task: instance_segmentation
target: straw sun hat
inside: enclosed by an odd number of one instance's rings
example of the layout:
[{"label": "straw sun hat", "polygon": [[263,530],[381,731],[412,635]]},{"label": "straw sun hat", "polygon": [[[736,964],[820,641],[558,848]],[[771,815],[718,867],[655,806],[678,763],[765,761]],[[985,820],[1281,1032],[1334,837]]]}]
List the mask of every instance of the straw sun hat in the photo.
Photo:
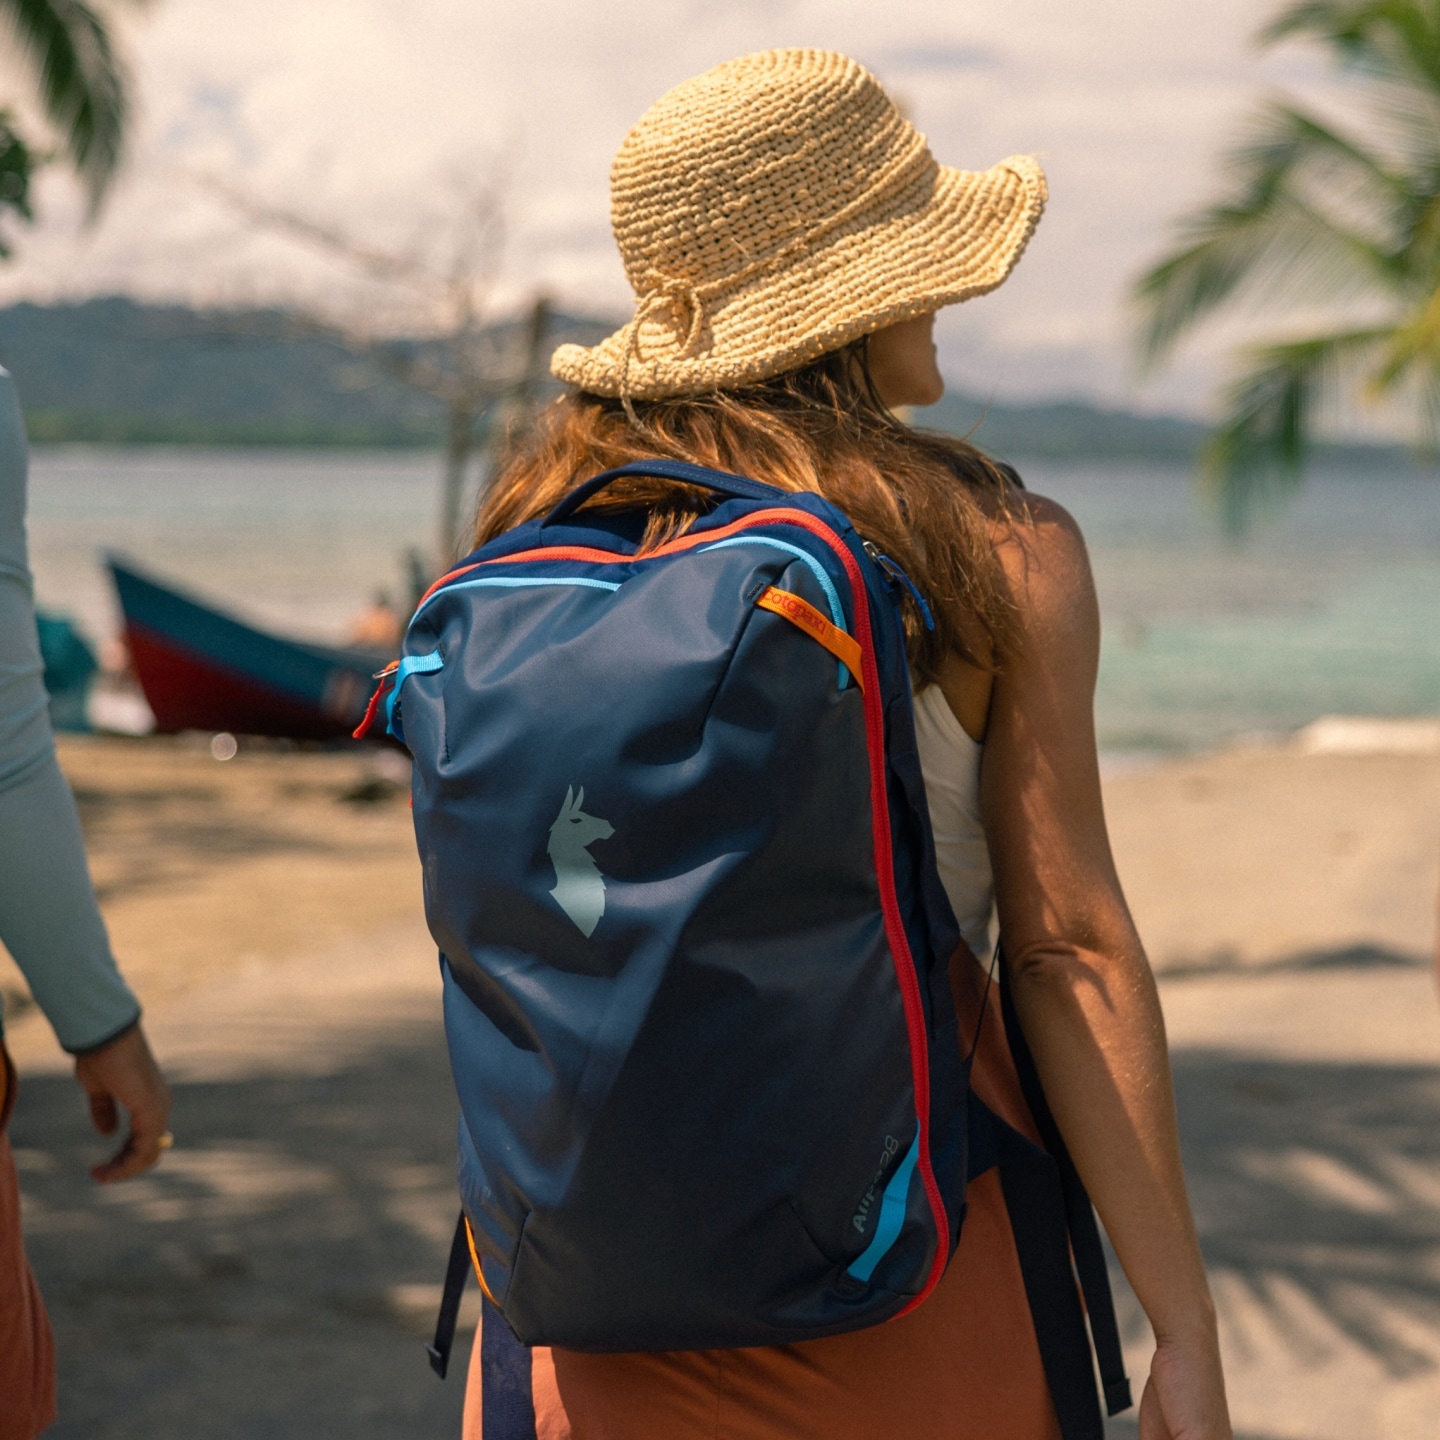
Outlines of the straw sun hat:
[{"label": "straw sun hat", "polygon": [[1011,273],[1039,219],[1047,196],[1044,175],[1035,160],[1018,155],[978,173],[943,167],[866,68],[840,54],[795,49],[754,53],[719,66],[663,95],[629,132],[611,168],[612,226],[638,305],[631,322],[593,348],[562,344],[552,355],[551,370],[561,380],[600,395],[655,399],[751,384],[796,368],[877,329],[986,293]]}]

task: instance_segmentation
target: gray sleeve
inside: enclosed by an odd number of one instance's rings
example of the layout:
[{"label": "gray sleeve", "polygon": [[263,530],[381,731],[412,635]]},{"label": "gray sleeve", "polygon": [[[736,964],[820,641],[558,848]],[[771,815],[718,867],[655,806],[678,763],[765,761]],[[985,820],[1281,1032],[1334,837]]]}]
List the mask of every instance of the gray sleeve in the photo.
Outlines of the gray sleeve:
[{"label": "gray sleeve", "polygon": [[0,937],[21,968],[36,1001],[49,1020],[62,1047],[73,1053],[93,1048],[115,1037],[139,1019],[139,1005],[116,968],[91,884],[73,796],[53,756],[21,782],[0,791]]},{"label": "gray sleeve", "polygon": [[126,1029],[138,1016],[140,1008],[116,968],[89,876],[74,800],[56,763],[36,630],[24,527],[27,459],[23,426],[11,379],[0,369],[0,940],[13,956],[62,1045],[71,1052],[93,1048]]},{"label": "gray sleeve", "polygon": [[25,528],[27,455],[23,426],[11,379],[0,369],[0,789],[21,778],[54,751],[33,607]]}]

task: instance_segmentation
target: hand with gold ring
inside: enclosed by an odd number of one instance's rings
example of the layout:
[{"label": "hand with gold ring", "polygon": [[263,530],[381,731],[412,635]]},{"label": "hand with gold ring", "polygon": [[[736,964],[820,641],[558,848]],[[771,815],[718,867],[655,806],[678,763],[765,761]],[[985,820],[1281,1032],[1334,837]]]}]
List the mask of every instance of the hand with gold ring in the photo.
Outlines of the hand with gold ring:
[{"label": "hand with gold ring", "polygon": [[92,1168],[92,1177],[102,1184],[137,1176],[154,1165],[174,1141],[168,1127],[171,1095],[138,1022],[103,1048],[76,1057],[76,1078],[88,1094],[93,1125],[103,1135],[113,1134],[119,1126],[122,1108],[128,1115],[129,1132],[121,1146],[109,1159]]}]

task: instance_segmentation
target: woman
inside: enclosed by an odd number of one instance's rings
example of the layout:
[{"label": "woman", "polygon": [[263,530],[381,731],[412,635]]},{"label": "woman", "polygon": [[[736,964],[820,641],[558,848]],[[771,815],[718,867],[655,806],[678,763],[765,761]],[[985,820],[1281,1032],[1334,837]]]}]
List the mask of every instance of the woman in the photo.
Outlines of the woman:
[{"label": "woman", "polygon": [[[827,496],[916,579],[936,618],[933,633],[909,618],[918,736],[943,879],[971,950],[986,954],[992,898],[1008,953],[1014,1000],[1061,1130],[1157,1336],[1140,1412],[1142,1440],[1223,1440],[1230,1435],[1213,1313],[1181,1172],[1163,1026],[1154,983],[1113,869],[1103,820],[1092,718],[1099,635],[1094,589],[1080,532],[1060,506],[1016,489],[1007,473],[965,443],[908,430],[893,412],[942,395],[931,335],[935,310],[994,289],[1016,264],[1045,204],[1042,172],[1023,156],[977,174],[942,169],[867,71],[840,55],[784,50],[738,59],[671,91],[631,131],[612,169],[613,226],[639,305],[633,321],[596,348],[560,347],[551,368],[574,387],[507,461],[478,518],[480,542],[546,510],[579,479],[643,455],[682,458]],[[535,1351],[532,1370],[539,1436],[840,1440],[893,1434],[1026,1440],[1059,1435],[994,1173],[974,1181],[959,1250],[937,1292],[914,1313],[872,1330],[777,1348],[626,1356]],[[992,1107],[1028,1128],[999,1024],[985,1025],[974,1085]],[[614,495],[616,503],[648,506],[651,543],[683,529],[698,499],[646,480]],[[951,969],[960,1009],[977,1019],[989,997],[969,955]],[[466,1431],[478,1435],[482,1346],[476,1337]]]}]

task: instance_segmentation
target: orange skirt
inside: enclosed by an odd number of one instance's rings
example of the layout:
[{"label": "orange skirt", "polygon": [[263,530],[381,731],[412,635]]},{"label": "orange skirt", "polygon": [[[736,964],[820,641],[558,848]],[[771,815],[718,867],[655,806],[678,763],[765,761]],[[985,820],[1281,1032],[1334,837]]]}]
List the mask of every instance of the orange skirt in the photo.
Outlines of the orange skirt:
[{"label": "orange skirt", "polygon": [[[782,1347],[634,1354],[591,1354],[557,1349],[532,1351],[531,1376],[537,1440],[837,1440],[876,1440],[905,1433],[931,1440],[1060,1440],[997,1170],[973,1180],[968,1192],[969,1209],[957,1251],[939,1287],[917,1311],[870,1329]],[[983,972],[967,957],[950,967],[964,1037],[974,1035],[983,995],[987,1011],[972,1073],[972,1086],[992,1111],[1038,1142],[1011,1063],[995,993],[985,991]],[[467,1384],[465,1440],[482,1440],[479,1331]]]},{"label": "orange skirt", "polygon": [[21,1230],[18,1179],[6,1127],[16,1099],[16,1075],[8,1055],[0,1041],[0,1440],[32,1440],[56,1419],[54,1347],[48,1318],[24,1251]]}]

